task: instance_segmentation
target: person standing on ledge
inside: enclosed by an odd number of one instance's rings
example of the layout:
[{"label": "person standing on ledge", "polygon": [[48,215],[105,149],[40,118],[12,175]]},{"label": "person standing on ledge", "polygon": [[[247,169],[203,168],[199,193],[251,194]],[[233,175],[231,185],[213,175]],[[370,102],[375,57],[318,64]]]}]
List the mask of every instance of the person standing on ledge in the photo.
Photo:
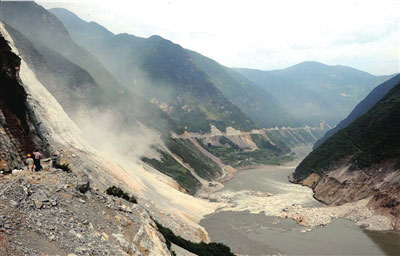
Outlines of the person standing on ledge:
[{"label": "person standing on ledge", "polygon": [[33,171],[34,164],[34,160],[31,155],[32,154],[27,154],[27,158],[26,162],[28,171]]},{"label": "person standing on ledge", "polygon": [[35,171],[37,172],[43,169],[41,165],[40,160],[42,157],[42,155],[36,148],[33,153],[34,159]]}]

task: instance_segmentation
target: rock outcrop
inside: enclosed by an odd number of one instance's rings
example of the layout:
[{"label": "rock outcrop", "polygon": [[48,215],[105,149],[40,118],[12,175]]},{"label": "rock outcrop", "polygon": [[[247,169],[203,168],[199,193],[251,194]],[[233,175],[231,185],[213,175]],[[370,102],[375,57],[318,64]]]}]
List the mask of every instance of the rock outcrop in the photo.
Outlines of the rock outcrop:
[{"label": "rock outcrop", "polygon": [[19,57],[12,52],[10,47],[4,37],[0,36],[0,93],[0,160],[6,161],[9,164],[0,168],[6,169],[23,166],[23,158],[26,153],[32,152],[39,143],[39,139],[35,141],[35,132],[34,125],[29,114],[29,110],[27,104],[27,95],[24,89],[18,81],[18,75],[21,61]]},{"label": "rock outcrop", "polygon": [[[314,189],[314,197],[318,200],[330,205],[340,205],[365,199],[368,200],[367,206],[375,211],[376,213],[390,217],[392,220],[392,227],[397,230],[400,230],[400,171],[393,170],[393,165],[387,164],[386,165],[376,166],[366,170],[349,171],[347,166],[338,168],[323,174],[313,173],[299,183]],[[377,175],[374,170],[379,170]]]}]

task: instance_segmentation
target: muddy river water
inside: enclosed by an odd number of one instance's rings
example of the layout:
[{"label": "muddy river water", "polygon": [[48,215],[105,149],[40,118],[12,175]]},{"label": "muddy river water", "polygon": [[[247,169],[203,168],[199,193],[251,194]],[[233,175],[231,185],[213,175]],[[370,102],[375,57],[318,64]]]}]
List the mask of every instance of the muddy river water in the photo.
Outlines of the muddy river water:
[{"label": "muddy river water", "polygon": [[[230,181],[226,183],[224,189],[218,192],[219,197],[233,205],[231,208],[222,208],[211,214],[204,217],[200,224],[207,230],[212,241],[221,242],[231,247],[234,252],[243,255],[400,255],[400,233],[392,231],[368,231],[343,218],[335,219],[328,225],[311,229],[298,225],[294,220],[276,217],[277,212],[290,205],[299,204],[305,207],[322,207],[320,203],[313,198],[311,189],[302,186],[289,183],[287,177],[292,173],[302,157],[308,153],[311,148],[297,148],[297,154],[299,158],[283,166],[269,166],[258,169],[241,171]],[[270,195],[259,199],[260,195]],[[252,197],[255,193],[259,197]]]}]

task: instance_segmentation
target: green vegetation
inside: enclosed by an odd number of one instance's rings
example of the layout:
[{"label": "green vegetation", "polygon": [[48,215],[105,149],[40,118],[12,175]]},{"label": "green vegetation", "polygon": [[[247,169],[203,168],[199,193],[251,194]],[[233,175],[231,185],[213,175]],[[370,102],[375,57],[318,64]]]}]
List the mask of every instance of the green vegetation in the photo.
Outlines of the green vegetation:
[{"label": "green vegetation", "polygon": [[[215,125],[218,129],[223,130],[228,126],[248,131],[257,127],[243,111],[244,108],[239,108],[221,92],[205,72],[194,63],[191,54],[180,46],[158,36],[152,36],[146,39],[126,34],[115,35],[98,25],[94,27],[66,10],[57,9],[52,12],[61,20],[75,42],[80,45],[89,49],[116,78],[127,88],[132,89],[146,99],[156,99],[168,106],[169,117],[181,128],[186,128],[186,130],[204,133],[210,131],[210,124]],[[85,68],[91,73],[92,66],[90,66]],[[262,101],[271,102],[262,98]],[[135,81],[134,88],[131,84]],[[269,110],[272,108],[263,108]]]},{"label": "green vegetation", "polygon": [[167,153],[163,151],[158,151],[161,156],[161,160],[153,159],[155,158],[151,159],[144,157],[141,160],[149,164],[161,172],[171,177],[176,181],[177,181],[179,185],[185,189],[189,194],[194,195],[197,190],[201,185],[199,181],[190,173],[190,171],[178,163],[172,156]]},{"label": "green vegetation", "polygon": [[206,73],[210,80],[223,94],[228,100],[237,106],[257,125],[261,127],[290,126],[298,126],[299,124],[292,115],[283,108],[281,103],[266,91],[242,75],[229,68],[223,66],[212,60],[200,54],[186,49],[194,64],[200,69]]},{"label": "green vegetation", "polygon": [[106,193],[113,196],[119,197],[129,202],[137,204],[137,201],[135,197],[133,196],[131,196],[125,192],[120,188],[115,186],[114,186],[107,188]]},{"label": "green vegetation", "polygon": [[[222,171],[220,167],[196,148],[189,140],[179,139],[174,139],[168,138],[166,144],[169,150],[187,164],[201,177],[207,180],[212,180],[222,174]],[[161,154],[160,160],[144,157],[141,159],[161,172],[171,177],[190,194],[194,195],[201,185],[199,181],[192,175],[190,171],[179,163],[169,154],[162,151],[157,151]]]},{"label": "green vegetation", "polygon": [[291,152],[290,148],[282,142],[279,140],[274,141],[274,144],[273,144],[267,139],[265,135],[259,134],[251,134],[251,137],[253,141],[257,146],[258,148],[263,149],[270,149],[277,152],[281,154],[286,154]]},{"label": "green vegetation", "polygon": [[348,116],[333,128],[325,133],[322,138],[321,138],[314,144],[313,149],[317,148],[321,144],[338,131],[346,127],[358,118],[364,114],[371,108],[393,88],[400,80],[400,75],[398,74],[376,87],[356,106]]},{"label": "green vegetation", "polygon": [[170,139],[167,143],[167,147],[176,155],[182,159],[183,161],[191,166],[199,176],[207,180],[211,180],[219,176],[222,172],[221,168],[215,163],[196,148],[189,140],[177,139]]},{"label": "green vegetation", "polygon": [[336,133],[306,157],[296,169],[294,176],[297,180],[303,179],[313,172],[322,173],[333,167],[340,162],[346,164],[350,164],[350,170],[366,168],[384,161],[389,160],[396,161],[399,167],[400,157],[400,83],[399,83],[391,89],[388,94],[375,104],[370,110],[348,126]]},{"label": "green vegetation", "polygon": [[158,229],[164,237],[166,241],[167,247],[170,248],[172,243],[173,243],[185,249],[190,252],[200,256],[234,256],[229,247],[221,243],[215,243],[213,242],[208,244],[203,242],[198,243],[194,243],[174,234],[169,228],[164,227],[159,223],[155,221]]},{"label": "green vegetation", "polygon": [[230,147],[235,150],[241,150],[238,145],[234,143],[230,140],[224,136],[222,136],[221,138],[220,136],[219,142],[223,145],[227,144]]},{"label": "green vegetation", "polygon": [[226,137],[222,136],[219,141],[224,146],[220,146],[204,145],[201,140],[198,140],[201,146],[214,155],[221,159],[224,164],[230,165],[234,167],[246,166],[251,165],[279,165],[284,162],[289,161],[293,159],[293,157],[289,155],[283,155],[290,152],[290,150],[287,146],[282,143],[278,143],[284,145],[283,147],[269,143],[263,135],[253,137],[257,140],[256,145],[261,149],[251,150],[245,150],[240,148],[234,143]]}]

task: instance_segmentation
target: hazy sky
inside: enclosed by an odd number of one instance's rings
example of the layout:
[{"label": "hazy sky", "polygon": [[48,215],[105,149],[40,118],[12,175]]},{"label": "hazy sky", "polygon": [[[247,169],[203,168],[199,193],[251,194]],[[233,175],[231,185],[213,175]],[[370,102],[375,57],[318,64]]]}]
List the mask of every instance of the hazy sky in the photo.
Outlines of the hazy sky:
[{"label": "hazy sky", "polygon": [[400,0],[361,0],[357,1],[345,0],[245,0],[236,1],[232,0],[118,0],[110,1],[102,0],[92,1],[84,0],[82,1],[52,1],[38,2],[47,8],[62,7],[69,9],[86,21],[95,21],[115,33],[126,32],[137,36],[146,37],[156,34],[197,52],[214,59],[226,66],[255,68],[265,70],[284,68],[303,61],[312,60],[332,65],[340,64],[354,67],[375,74],[386,74],[398,72],[400,55],[399,48],[400,35],[399,22]]}]

